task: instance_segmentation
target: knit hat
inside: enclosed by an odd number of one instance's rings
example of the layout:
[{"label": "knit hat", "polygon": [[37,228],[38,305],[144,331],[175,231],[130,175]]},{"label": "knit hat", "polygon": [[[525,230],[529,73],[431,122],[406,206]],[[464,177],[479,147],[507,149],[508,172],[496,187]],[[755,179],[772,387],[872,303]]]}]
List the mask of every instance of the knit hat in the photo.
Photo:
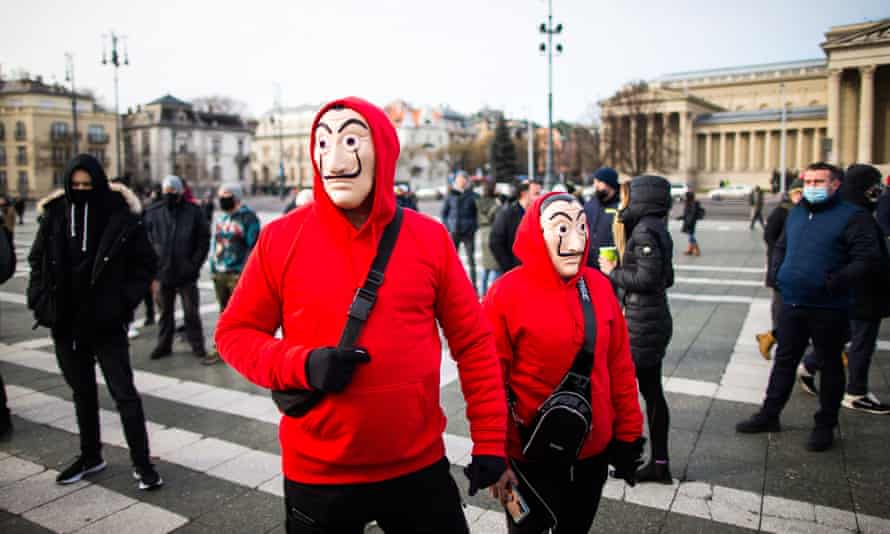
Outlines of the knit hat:
[{"label": "knit hat", "polygon": [[235,200],[239,202],[242,200],[243,195],[243,191],[241,185],[236,183],[223,183],[219,189],[220,193],[225,192],[230,193]]},{"label": "knit hat", "polygon": [[617,191],[619,187],[619,179],[618,174],[612,167],[602,167],[594,173],[594,178],[599,181],[604,183],[614,190]]},{"label": "knit hat", "polygon": [[803,190],[804,186],[803,180],[799,178],[795,178],[792,182],[788,192],[801,191]]},{"label": "knit hat", "polygon": [[184,190],[184,187],[181,179],[174,175],[167,175],[163,180],[162,185],[163,189],[171,188],[175,190],[177,193],[182,194]]}]

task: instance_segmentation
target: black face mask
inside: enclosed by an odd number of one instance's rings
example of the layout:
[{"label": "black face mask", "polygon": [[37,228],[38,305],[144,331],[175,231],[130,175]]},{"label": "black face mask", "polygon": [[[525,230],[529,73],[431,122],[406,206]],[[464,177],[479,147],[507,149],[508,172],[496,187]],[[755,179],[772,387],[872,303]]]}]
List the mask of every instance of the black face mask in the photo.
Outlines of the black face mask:
[{"label": "black face mask", "polygon": [[596,190],[595,195],[600,202],[601,203],[605,203],[611,199],[613,195],[612,191],[606,190]]},{"label": "black face mask", "polygon": [[218,199],[221,210],[228,212],[234,209],[235,205],[235,201],[234,197],[221,197]]},{"label": "black face mask", "polygon": [[180,195],[176,193],[165,193],[164,198],[166,205],[171,208],[175,207],[179,203],[180,199]]},{"label": "black face mask", "polygon": [[71,190],[70,195],[71,200],[74,204],[78,206],[82,206],[91,201],[93,197],[93,190]]}]

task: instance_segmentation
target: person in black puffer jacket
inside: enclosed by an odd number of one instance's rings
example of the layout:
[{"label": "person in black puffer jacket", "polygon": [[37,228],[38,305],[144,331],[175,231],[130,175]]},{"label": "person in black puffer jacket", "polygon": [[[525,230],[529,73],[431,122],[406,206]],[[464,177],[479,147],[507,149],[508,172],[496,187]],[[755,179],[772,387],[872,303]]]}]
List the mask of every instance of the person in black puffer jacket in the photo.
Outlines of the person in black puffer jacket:
[{"label": "person in black puffer jacket", "polygon": [[673,243],[667,228],[667,216],[670,210],[670,183],[660,176],[640,176],[632,179],[628,206],[617,215],[625,228],[625,235],[629,236],[620,266],[600,257],[601,270],[608,275],[614,285],[623,291],[623,301],[630,339],[630,343],[640,389],[645,401],[652,449],[649,461],[638,473],[638,480],[672,483],[668,460],[669,413],[661,381],[661,365],[673,331],[672,319],[665,290],[673,285],[674,275],[672,263]]}]

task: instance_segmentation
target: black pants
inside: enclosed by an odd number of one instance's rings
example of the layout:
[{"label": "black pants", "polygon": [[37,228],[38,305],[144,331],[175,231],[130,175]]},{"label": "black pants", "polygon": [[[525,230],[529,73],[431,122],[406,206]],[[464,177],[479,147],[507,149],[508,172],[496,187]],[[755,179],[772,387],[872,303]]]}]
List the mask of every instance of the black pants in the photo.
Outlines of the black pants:
[{"label": "black pants", "polygon": [[176,295],[180,294],[184,315],[186,336],[193,351],[197,354],[202,354],[206,352],[199,309],[199,293],[196,281],[178,288],[161,285],[160,290],[160,322],[158,347],[169,351],[172,347],[174,332],[174,322],[175,300]]},{"label": "black pants", "polygon": [[144,298],[145,313],[146,321],[147,322],[151,323],[155,321],[155,309],[154,296],[150,288]]},{"label": "black pants", "polygon": [[649,426],[650,438],[652,452],[650,460],[668,461],[668,439],[670,420],[670,416],[662,384],[662,365],[660,361],[656,366],[635,368],[640,391],[645,401],[647,421]]},{"label": "black pants", "polygon": [[581,534],[589,531],[596,514],[607,475],[607,459],[605,453],[591,458],[577,461],[571,468],[556,468],[548,464],[519,462],[511,459],[511,465],[519,481],[518,491],[529,507],[531,513],[517,525],[508,513],[506,518],[509,534],[542,534],[556,522],[553,532],[557,534]]},{"label": "black pants", "polygon": [[772,289],[771,310],[772,327],[771,332],[775,338],[777,331],[782,308],[784,307],[784,302],[780,292],[778,289]]},{"label": "black pants", "polygon": [[755,225],[755,222],[759,222],[762,229],[765,229],[765,225],[762,213],[762,208],[755,210],[752,214],[750,221],[750,229],[753,229]]},{"label": "black pants", "polygon": [[[864,320],[850,319],[850,344],[848,354],[848,372],[846,392],[851,395],[864,395],[868,393],[868,375],[872,358],[875,351],[881,320]],[[823,369],[822,363],[815,353],[809,353],[804,358],[804,364],[810,372]]]},{"label": "black pants", "polygon": [[469,534],[457,486],[450,474],[448,460],[444,458],[434,464],[417,472],[394,479],[376,483],[347,485],[314,485],[298,483],[285,478],[286,534],[362,534],[367,523],[376,520],[381,529],[388,534]]},{"label": "black pants", "polygon": [[790,397],[796,378],[796,370],[811,339],[816,356],[823,364],[819,391],[820,407],[814,416],[816,426],[836,427],[845,381],[841,352],[848,335],[848,315],[846,310],[801,307],[786,304],[782,309],[778,330],[778,344],[761,414],[771,417],[778,417]]},{"label": "black pants", "polygon": [[94,459],[101,457],[101,446],[98,395],[95,368],[96,360],[101,368],[106,384],[119,412],[132,463],[140,468],[150,464],[145,419],[140,396],[134,386],[132,369],[130,363],[126,326],[122,325],[119,331],[95,336],[88,340],[75,339],[71,333],[52,331],[57,359],[64,378],[72,390],[80,436],[81,455],[85,458]]},{"label": "black pants", "polygon": [[475,289],[477,286],[476,282],[477,278],[475,258],[475,232],[471,232],[463,234],[452,233],[452,237],[456,248],[459,252],[461,243],[467,256],[467,261],[469,270],[470,278]]}]

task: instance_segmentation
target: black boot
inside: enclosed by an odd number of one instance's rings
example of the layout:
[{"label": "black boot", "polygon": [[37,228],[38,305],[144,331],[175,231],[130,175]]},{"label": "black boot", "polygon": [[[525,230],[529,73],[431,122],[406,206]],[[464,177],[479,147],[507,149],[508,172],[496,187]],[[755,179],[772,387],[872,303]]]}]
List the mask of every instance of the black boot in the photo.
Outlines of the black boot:
[{"label": "black boot", "polygon": [[648,463],[642,467],[637,472],[637,482],[655,482],[665,484],[672,484],[673,481],[668,462],[658,463],[650,459]]}]

